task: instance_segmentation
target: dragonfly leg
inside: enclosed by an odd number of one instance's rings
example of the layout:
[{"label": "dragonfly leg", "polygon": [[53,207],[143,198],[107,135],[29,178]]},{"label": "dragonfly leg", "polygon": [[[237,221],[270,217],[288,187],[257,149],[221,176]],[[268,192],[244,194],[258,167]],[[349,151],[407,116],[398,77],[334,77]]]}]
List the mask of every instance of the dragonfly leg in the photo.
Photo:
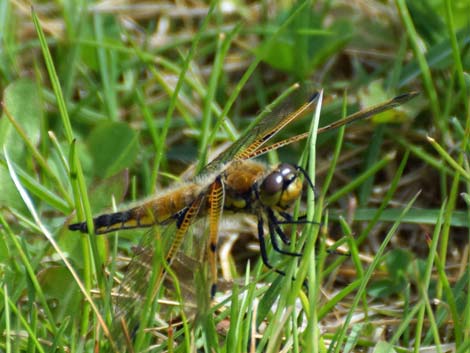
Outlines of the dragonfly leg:
[{"label": "dragonfly leg", "polygon": [[211,298],[215,297],[218,273],[217,272],[217,249],[219,226],[224,204],[224,187],[219,176],[210,187],[208,199],[209,205],[209,230],[208,253],[211,276],[211,283],[210,294]]},{"label": "dragonfly leg", "polygon": [[284,276],[286,273],[273,267],[270,263],[268,257],[266,248],[266,244],[264,234],[264,224],[263,219],[261,215],[258,215],[258,237],[260,244],[260,251],[263,263],[265,264],[265,266]]},{"label": "dragonfly leg", "polygon": [[[289,245],[290,245],[291,241],[290,240],[279,226],[279,221],[276,217],[272,209],[268,208],[267,211],[268,217],[269,223],[268,221],[270,232],[271,238],[275,238],[272,234],[277,233],[284,244]],[[273,245],[273,246],[277,251],[276,247],[277,245],[277,240],[272,239]]]},{"label": "dragonfly leg", "polygon": [[302,215],[295,219],[289,214],[286,212],[279,212],[279,213],[284,219],[284,221],[277,220],[277,225],[284,224],[305,224],[322,225],[322,222],[310,221],[306,219],[307,215]]},{"label": "dragonfly leg", "polygon": [[306,170],[300,166],[296,165],[295,164],[295,169],[302,174],[307,182],[308,185],[312,190],[314,192],[315,198],[318,197],[318,193]]},{"label": "dragonfly leg", "polygon": [[290,244],[290,240],[279,225],[278,221],[274,214],[272,210],[268,210],[268,222],[270,238],[273,246],[274,250],[282,254],[292,256],[301,256],[302,254],[300,253],[287,251],[280,248],[277,239],[276,235],[278,235],[285,244],[288,245]]},{"label": "dragonfly leg", "polygon": [[187,233],[188,229],[198,215],[200,207],[204,199],[203,195],[199,195],[183,212],[178,214],[177,224],[177,230],[170,248],[168,251],[166,258],[168,263],[171,263],[182,242],[184,237]]}]

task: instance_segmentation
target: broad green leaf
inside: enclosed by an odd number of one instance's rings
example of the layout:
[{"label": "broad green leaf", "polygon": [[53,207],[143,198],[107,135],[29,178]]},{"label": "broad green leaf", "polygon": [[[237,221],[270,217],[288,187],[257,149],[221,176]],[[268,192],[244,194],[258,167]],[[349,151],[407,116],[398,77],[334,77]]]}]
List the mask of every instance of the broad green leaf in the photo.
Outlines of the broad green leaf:
[{"label": "broad green leaf", "polygon": [[379,341],[381,342],[378,342],[373,351],[373,353],[395,353],[396,351],[393,347],[393,345],[389,343],[384,341]]},{"label": "broad green leaf", "polygon": [[54,306],[56,310],[54,313],[59,321],[68,316],[73,316],[78,311],[81,300],[80,292],[76,283],[67,268],[60,266],[53,266],[46,269],[40,273],[39,279],[46,298],[50,301],[54,301],[58,304]]},{"label": "broad green leaf", "polygon": [[[43,109],[41,95],[36,84],[28,79],[21,79],[10,84],[4,91],[4,104],[6,109],[19,125],[26,134],[28,139],[35,145],[39,142],[40,136],[40,129]],[[16,159],[24,149],[24,143],[22,139],[15,130],[10,121],[4,116],[0,123],[0,145],[6,145],[10,153],[11,157]]]},{"label": "broad green leaf", "polygon": [[[382,80],[377,80],[372,82],[365,88],[359,89],[359,96],[361,101],[361,105],[365,107],[375,105],[386,100],[390,98],[390,93],[385,91]],[[370,119],[376,123],[402,123],[410,120],[410,116],[411,115],[407,114],[410,110],[409,106],[401,106],[394,109],[389,110],[378,114]]]},{"label": "broad green leaf", "polygon": [[105,179],[93,185],[91,192],[92,197],[92,209],[94,213],[102,212],[105,209],[111,209],[113,197],[117,205],[121,204],[128,189],[129,185],[129,176],[127,170],[123,170],[119,173],[115,174],[111,177]]},{"label": "broad green leaf", "polygon": [[314,71],[316,67],[347,44],[352,37],[354,30],[350,22],[344,21],[339,21],[335,22],[328,28],[321,24],[321,19],[309,14],[305,14],[302,18],[292,22],[288,29],[267,46],[261,46],[257,52],[257,55],[261,56],[265,62],[277,69],[296,75],[297,78],[303,79]]},{"label": "broad green leaf", "polygon": [[401,282],[386,278],[381,280],[375,281],[369,285],[367,294],[375,298],[386,298],[397,294],[402,291],[406,282]]},{"label": "broad green leaf", "polygon": [[[37,145],[40,138],[40,129],[43,109],[41,95],[35,83],[27,79],[22,79],[11,83],[5,90],[3,100],[5,108],[24,132],[27,138],[32,144]],[[20,166],[24,164],[25,142],[15,129],[4,112],[0,122],[0,146],[5,146],[10,154],[12,160]],[[0,205],[20,209],[24,206],[10,178],[10,176],[6,168],[0,167],[0,183],[2,186],[2,191],[0,195]]]},{"label": "broad green leaf", "polygon": [[393,280],[397,281],[402,280],[408,271],[408,268],[413,258],[412,254],[410,252],[403,249],[394,249],[387,254],[385,258],[385,263],[387,267],[388,272]]},{"label": "broad green leaf", "polygon": [[93,162],[95,176],[100,176],[100,178],[107,178],[129,167],[134,163],[138,153],[139,145],[137,132],[132,129],[126,124],[113,122],[104,122],[95,128],[90,135],[88,142],[88,146]]}]

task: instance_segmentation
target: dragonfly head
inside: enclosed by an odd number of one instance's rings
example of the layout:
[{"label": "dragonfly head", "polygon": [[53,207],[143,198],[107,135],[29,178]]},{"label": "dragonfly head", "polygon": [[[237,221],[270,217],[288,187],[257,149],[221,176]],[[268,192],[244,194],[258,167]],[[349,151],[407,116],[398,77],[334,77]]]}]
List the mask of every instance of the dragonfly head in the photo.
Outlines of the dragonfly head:
[{"label": "dragonfly head", "polygon": [[300,172],[299,167],[286,163],[282,163],[275,168],[272,172],[265,177],[259,187],[259,197],[264,206],[278,207],[282,209],[286,209],[292,205],[300,196],[302,191],[302,181],[300,177],[301,172]]}]

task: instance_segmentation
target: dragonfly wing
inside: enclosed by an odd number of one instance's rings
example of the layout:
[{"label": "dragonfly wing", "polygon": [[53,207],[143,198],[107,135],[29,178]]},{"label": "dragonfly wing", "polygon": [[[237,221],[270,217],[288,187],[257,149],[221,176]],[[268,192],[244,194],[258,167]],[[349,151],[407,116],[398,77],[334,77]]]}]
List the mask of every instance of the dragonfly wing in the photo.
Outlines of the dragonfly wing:
[{"label": "dragonfly wing", "polygon": [[[133,254],[131,259],[127,266],[123,269],[124,275],[122,282],[118,284],[114,308],[113,335],[117,342],[121,343],[123,337],[128,335],[132,341],[140,324],[141,311],[145,304],[149,285],[150,283],[154,282],[156,287],[160,285],[157,278],[151,279],[155,271],[162,271],[163,267],[164,257],[162,249],[163,246],[168,247],[167,242],[159,227],[153,227],[144,233],[138,246],[132,248]],[[165,230],[169,232],[177,227],[173,224]],[[124,335],[123,330],[129,332]]]},{"label": "dragonfly wing", "polygon": [[318,95],[313,95],[310,100],[293,112],[288,109],[292,105],[291,100],[266,115],[258,122],[254,126],[250,126],[244,134],[206,166],[199,174],[211,173],[219,169],[221,165],[234,160],[244,160],[249,158],[252,153],[263,145],[268,141],[287,125],[293,121],[311,111],[315,105]]},{"label": "dragonfly wing", "polygon": [[[330,124],[318,128],[317,135],[357,121],[367,119],[373,116],[388,110],[394,109],[412,99],[418,95],[418,92],[411,92],[394,97],[389,100],[356,112],[348,116],[343,119],[337,120]],[[251,154],[247,150],[244,154],[248,154],[247,158],[254,158],[268,152],[307,138],[309,135],[309,131],[277,142],[267,146],[261,146],[256,149],[252,150]]]},{"label": "dragonfly wing", "polygon": [[[195,314],[194,274],[197,268],[202,267],[200,259],[202,258],[201,252],[206,250],[206,246],[195,246],[195,238],[200,239],[193,233],[198,231],[198,227],[194,225],[201,205],[205,198],[201,196],[172,222],[164,227],[156,226],[144,233],[138,246],[134,248],[134,255],[129,263],[123,280],[118,287],[115,304],[115,316],[113,326],[113,335],[118,343],[125,337],[127,344],[131,344],[138,331],[145,328],[142,322],[143,317],[148,322],[153,322],[155,317],[145,316],[144,308],[150,309],[158,307],[158,317],[165,322],[180,315],[182,308],[186,316]],[[168,264],[171,264],[169,270],[177,276],[178,284],[173,282],[173,276],[167,274]],[[164,299],[165,306],[161,300],[155,304],[155,298]],[[181,292],[180,297],[175,289],[177,285]]]}]

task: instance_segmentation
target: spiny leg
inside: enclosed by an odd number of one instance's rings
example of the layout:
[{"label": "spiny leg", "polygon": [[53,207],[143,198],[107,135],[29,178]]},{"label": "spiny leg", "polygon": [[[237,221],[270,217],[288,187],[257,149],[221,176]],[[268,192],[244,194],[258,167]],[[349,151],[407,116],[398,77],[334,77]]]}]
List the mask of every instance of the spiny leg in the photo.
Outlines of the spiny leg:
[{"label": "spiny leg", "polygon": [[210,295],[212,299],[215,295],[217,282],[217,249],[219,226],[221,215],[223,210],[224,196],[224,187],[219,176],[212,184],[210,187],[208,199],[209,205],[209,223],[210,221],[209,229],[208,254],[211,273],[211,282]]},{"label": "spiny leg", "polygon": [[[269,209],[268,216],[270,232],[270,237],[273,244],[273,248],[279,252],[286,255],[295,256],[302,256],[302,253],[297,253],[289,252],[279,249],[277,250],[274,244],[276,243],[275,239],[276,239],[275,233],[277,233],[281,239],[286,239],[287,242],[283,240],[287,245],[290,244],[290,239],[286,236],[284,232],[278,224],[299,224],[312,223],[317,224],[317,222],[302,221],[294,220],[292,216],[284,211],[279,214],[287,221],[279,221],[275,216],[273,211]],[[308,281],[306,278],[303,282],[303,285],[308,292]],[[286,275],[281,271],[275,271],[283,275]],[[292,277],[293,282],[296,277]]]},{"label": "spiny leg", "polygon": [[282,254],[290,256],[296,256],[298,257],[303,255],[300,253],[287,251],[280,248],[277,239],[276,235],[278,235],[285,244],[288,245],[290,244],[290,239],[286,235],[279,225],[278,221],[271,209],[268,209],[268,224],[270,237],[274,250]]},{"label": "spiny leg", "polygon": [[[279,219],[275,218],[276,222],[275,223],[282,232],[282,229],[280,229],[279,225],[286,224],[310,224],[320,226],[324,225],[320,222],[306,220],[306,214],[299,217],[295,221],[292,216],[286,212],[279,212],[279,216],[280,214],[284,220],[285,221],[280,221]],[[329,254],[338,255],[343,255],[350,256],[350,254],[348,253],[340,252],[334,249],[326,249],[326,250]],[[289,246],[290,241],[289,239],[289,243],[285,243]],[[281,239],[283,239],[281,235],[280,234]]]},{"label": "spiny leg", "polygon": [[260,251],[263,263],[265,264],[265,266],[284,276],[285,272],[282,271],[273,267],[269,262],[268,256],[267,253],[265,240],[264,233],[264,222],[261,214],[258,214],[258,237],[260,245]]},{"label": "spiny leg", "polygon": [[178,218],[177,223],[177,230],[170,248],[168,251],[166,258],[169,265],[180,247],[184,237],[187,232],[189,227],[193,222],[197,216],[200,208],[204,199],[204,195],[199,195],[182,213]]},{"label": "spiny leg", "polygon": [[277,223],[278,225],[285,224],[307,224],[318,225],[322,225],[322,222],[310,221],[306,219],[307,215],[302,215],[295,219],[288,213],[286,212],[278,212],[284,219],[284,221],[277,219]]},{"label": "spiny leg", "polygon": [[[279,221],[274,214],[273,210],[269,208],[268,207],[267,212],[269,223],[271,239],[273,237],[272,234],[277,233],[284,244],[289,245],[291,244],[290,240],[280,228],[278,225],[280,224]],[[273,240],[273,246],[274,248],[274,243],[278,243],[276,239],[274,242]]]}]

